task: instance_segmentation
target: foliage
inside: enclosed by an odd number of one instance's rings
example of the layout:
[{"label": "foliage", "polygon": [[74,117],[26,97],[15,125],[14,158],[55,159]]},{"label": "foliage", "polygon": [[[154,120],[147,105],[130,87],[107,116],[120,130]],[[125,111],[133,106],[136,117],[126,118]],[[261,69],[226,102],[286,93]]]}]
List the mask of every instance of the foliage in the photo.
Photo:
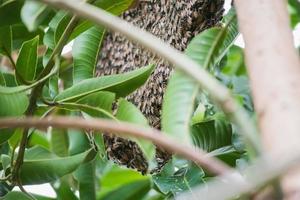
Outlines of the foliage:
[{"label": "foliage", "polygon": [[[67,12],[53,9],[39,2],[28,0],[2,0],[0,4],[0,49],[1,59],[10,59],[10,66],[0,66],[0,117],[22,117],[30,115],[45,117],[51,115],[78,116],[86,118],[100,118],[134,123],[145,127],[149,126],[147,119],[136,106],[124,99],[144,84],[148,79],[155,67],[152,63],[139,69],[121,74],[95,77],[95,69],[103,40],[106,31],[104,27],[94,26],[90,21],[83,19],[72,21],[72,16]],[[23,162],[21,166],[18,181],[23,185],[50,183],[54,189],[58,199],[78,199],[77,191],[80,199],[141,199],[146,200],[171,198],[184,191],[190,191],[193,186],[204,184],[213,175],[189,161],[174,156],[158,174],[142,175],[138,172],[113,163],[107,159],[102,136],[92,131],[64,130],[48,128],[48,130],[27,129],[28,139]],[[162,130],[169,136],[182,143],[189,143],[200,148],[230,165],[240,167],[237,163],[248,162],[247,150],[237,135],[237,130],[208,96],[207,92],[200,89],[191,78],[176,69],[171,75],[164,98],[162,113]],[[213,75],[232,91],[236,99],[251,115],[255,115],[248,83],[248,78],[242,48],[235,46],[234,42],[238,35],[238,29],[235,11],[232,9],[224,18],[221,26],[211,28],[195,36],[184,53]],[[5,196],[5,199],[51,199],[51,198],[35,195],[31,197],[24,193],[11,191],[17,184],[12,179],[19,152],[14,151],[21,148],[23,129],[0,129],[0,165],[2,178],[0,184],[0,196]],[[88,2],[115,15],[121,14],[132,4],[134,0],[95,0]],[[155,146],[146,140],[131,138],[137,143],[150,163],[154,163]],[[293,28],[299,21],[300,15],[299,1],[289,0],[289,7]],[[61,54],[62,50],[70,41],[74,41],[72,51],[73,61],[69,60]]]}]

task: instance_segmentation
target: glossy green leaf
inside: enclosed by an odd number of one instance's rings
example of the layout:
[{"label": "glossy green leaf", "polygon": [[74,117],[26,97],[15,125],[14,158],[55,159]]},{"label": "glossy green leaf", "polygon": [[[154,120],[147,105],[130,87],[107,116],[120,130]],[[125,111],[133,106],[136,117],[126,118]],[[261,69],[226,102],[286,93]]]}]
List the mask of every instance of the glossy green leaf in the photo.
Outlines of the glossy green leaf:
[{"label": "glossy green leaf", "polygon": [[51,131],[51,137],[50,141],[51,145],[51,151],[57,155],[61,157],[67,156],[69,152],[68,153],[69,141],[68,135],[66,130],[62,129],[57,129],[53,128]]},{"label": "glossy green leaf", "polygon": [[229,49],[233,44],[238,35],[238,31],[236,15],[233,8],[227,15],[224,19],[224,26],[222,27],[211,28],[206,30],[193,38],[186,50],[186,54],[204,68],[212,72],[214,71],[217,63],[222,59]]},{"label": "glossy green leaf", "polygon": [[217,118],[214,120],[206,121],[195,124],[192,127],[192,132],[194,144],[201,148],[202,149],[208,152],[210,152],[216,149],[226,146],[231,145],[232,137],[232,130],[231,125],[222,119],[217,119]]},{"label": "glossy green leaf", "polygon": [[36,130],[34,130],[34,131],[30,136],[28,140],[28,146],[31,147],[38,145],[48,150],[50,150],[50,143],[48,139],[46,134],[43,132]]},{"label": "glossy green leaf", "polygon": [[144,181],[139,181],[128,184],[121,187],[109,193],[105,196],[99,199],[104,200],[119,200],[121,196],[122,198],[122,200],[131,200],[133,199],[138,200],[142,200],[144,196],[148,193],[151,188],[151,184],[149,180],[142,180]]},{"label": "glossy green leaf", "polygon": [[25,1],[25,3],[21,11],[21,18],[23,22],[27,27],[29,31],[33,31],[37,29],[37,28],[47,17],[51,10],[50,9],[47,5],[39,2],[28,0],[29,1]]},{"label": "glossy green leaf", "polygon": [[152,176],[152,179],[155,185],[158,189],[161,192],[166,195],[170,193],[175,195],[176,194],[183,191],[189,190],[196,185],[204,183],[204,179],[203,179],[205,175],[203,170],[198,168],[197,166],[191,165],[190,166],[182,168],[178,170],[172,175],[171,176],[167,175],[160,175],[160,174]]},{"label": "glossy green leaf", "polygon": [[[73,174],[74,178],[78,181],[79,191],[79,195],[81,200],[95,200],[96,198],[96,175],[95,160],[92,161],[84,164],[82,164]],[[85,133],[79,130],[69,130],[70,146],[69,151],[71,155],[72,155],[84,152],[89,149],[92,148],[91,142]]]},{"label": "glossy green leaf", "polygon": [[149,178],[150,177],[141,175],[140,173],[132,169],[125,168],[117,165],[116,164],[112,164],[111,168],[106,171],[102,176],[100,180],[101,189],[99,195],[101,197],[107,196],[107,194],[115,190],[117,190],[117,188],[120,188],[125,185],[136,182],[149,180]]},{"label": "glossy green leaf", "polygon": [[[148,122],[146,118],[136,106],[129,102],[124,99],[120,99],[118,105],[118,109],[116,114],[116,118],[121,121],[124,121],[147,127],[148,126]],[[142,139],[132,138],[139,146],[142,150],[144,154],[147,158],[148,160],[152,160],[154,157],[155,152],[155,148],[153,144],[150,142]]]},{"label": "glossy green leaf", "polygon": [[46,33],[43,41],[46,46],[47,46],[47,50],[43,58],[43,65],[45,66],[47,64],[51,54],[56,45],[65,29],[67,26],[70,20],[70,16],[66,14],[67,13],[63,11],[59,11],[52,19],[49,23],[49,28]]},{"label": "glossy green leaf", "polygon": [[11,27],[9,26],[2,26],[4,27],[0,27],[0,54],[8,56],[10,56],[12,49],[12,34]]},{"label": "glossy green leaf", "polygon": [[43,40],[44,34],[44,30],[41,28],[36,29],[35,31],[31,32],[28,31],[25,25],[21,24],[16,24],[12,26],[11,25],[12,30],[13,46],[13,50],[20,49],[21,47],[24,42],[32,39],[38,35],[40,40],[39,41],[41,45]]},{"label": "glossy green leaf", "polygon": [[26,89],[29,88],[25,86],[11,87],[6,87],[0,86],[0,116],[19,116],[23,114],[26,110],[29,104],[29,99],[27,95],[26,94]]},{"label": "glossy green leaf", "polygon": [[115,119],[115,118],[112,114],[112,105],[115,100],[115,94],[110,92],[101,91],[96,93],[88,95],[78,100],[77,102],[73,103],[62,103],[58,104],[59,107],[65,109],[76,111],[81,111],[93,117]]},{"label": "glossy green leaf", "polygon": [[82,163],[87,162],[91,160],[95,157],[95,151],[91,150],[73,156],[63,157],[58,157],[46,150],[40,147],[34,147],[26,151],[25,156],[24,162],[21,168],[21,172],[20,176],[21,178],[22,184],[26,185],[31,184],[40,184],[50,182],[55,180],[63,176],[72,172],[78,168]]},{"label": "glossy green leaf", "polygon": [[22,78],[23,80],[30,81],[34,80],[34,79],[36,72],[38,58],[37,51],[39,41],[39,37],[37,36],[31,40],[24,42],[21,48],[17,61],[16,65],[16,69],[18,73]]},{"label": "glossy green leaf", "polygon": [[151,66],[144,67],[127,73],[116,75],[105,76],[87,79],[65,90],[58,95],[55,99],[55,101],[62,102],[73,101],[73,102],[83,97],[96,92],[103,91],[108,91],[116,93],[116,97],[121,97],[125,96],[129,94],[144,84],[150,75],[154,67],[153,65],[149,65]]},{"label": "glossy green leaf", "polygon": [[[189,143],[190,141],[190,121],[194,107],[196,94],[199,90],[198,84],[188,76],[176,69],[171,76],[165,93],[162,109],[162,130],[178,141]],[[205,31],[196,36],[187,47],[185,54],[197,62],[200,66],[213,72],[216,65],[226,53],[228,49],[233,43],[238,34],[237,27],[236,16],[234,10],[231,10],[225,18],[225,25],[221,28],[212,28]]]},{"label": "glossy green leaf", "polygon": [[23,1],[19,0],[12,0],[4,3],[0,6],[0,27],[5,26],[14,25],[12,24],[21,23],[20,12],[23,5]]},{"label": "glossy green leaf", "polygon": [[243,49],[237,46],[233,45],[229,50],[228,52],[225,66],[222,67],[222,73],[226,74],[227,75],[246,75],[246,68],[244,60],[244,56]]},{"label": "glossy green leaf", "polygon": [[72,53],[74,62],[73,71],[73,78],[74,84],[75,84],[85,79],[94,77],[95,68],[98,60],[98,56],[100,48],[104,35],[104,29],[102,28],[96,27],[92,27],[77,37],[74,42]]},{"label": "glossy green leaf", "polygon": [[100,108],[105,110],[110,113],[112,113],[112,105],[115,100],[115,94],[110,92],[104,91],[99,91],[101,92],[94,93],[90,95],[88,95],[78,100],[76,103],[81,104],[88,105],[96,108]]},{"label": "glossy green leaf", "polygon": [[241,158],[243,154],[242,153],[244,152],[240,152],[236,150],[233,146],[226,146],[221,148],[220,148],[213,151],[209,153],[212,156],[214,156],[221,160],[227,164],[233,167],[237,166],[236,165],[236,161]]}]

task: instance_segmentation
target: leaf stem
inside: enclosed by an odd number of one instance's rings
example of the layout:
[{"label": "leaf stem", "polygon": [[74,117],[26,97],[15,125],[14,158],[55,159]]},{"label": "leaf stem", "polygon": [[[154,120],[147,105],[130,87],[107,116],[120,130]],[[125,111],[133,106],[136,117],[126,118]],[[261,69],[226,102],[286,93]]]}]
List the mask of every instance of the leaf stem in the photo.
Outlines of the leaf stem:
[{"label": "leaf stem", "polygon": [[[26,112],[26,116],[32,116],[34,112],[36,109],[36,104],[37,100],[40,95],[47,78],[44,79],[44,77],[47,77],[53,68],[55,64],[54,60],[57,55],[61,54],[61,52],[65,44],[72,33],[72,32],[78,23],[79,20],[74,16],[73,16],[63,33],[52,53],[48,62],[44,69],[41,73],[38,78],[38,80],[41,80],[38,85],[34,88],[33,89],[30,95],[30,99],[28,108]],[[14,184],[18,184],[19,174],[20,169],[22,165],[28,137],[28,129],[24,129],[21,140],[18,154],[15,165],[14,165],[12,173],[12,180]]]}]

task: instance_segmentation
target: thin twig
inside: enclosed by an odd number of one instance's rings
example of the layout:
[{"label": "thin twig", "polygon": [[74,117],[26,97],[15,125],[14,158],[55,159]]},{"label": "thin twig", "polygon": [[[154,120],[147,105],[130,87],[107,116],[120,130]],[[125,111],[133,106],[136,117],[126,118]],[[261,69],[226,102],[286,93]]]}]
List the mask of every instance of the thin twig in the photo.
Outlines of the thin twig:
[{"label": "thin twig", "polygon": [[[54,60],[56,55],[60,54],[64,46],[72,32],[78,23],[78,19],[74,16],[70,21],[63,33],[56,46],[52,53],[48,62],[46,66],[37,79],[40,80],[47,76],[51,71],[52,70],[55,63]],[[18,179],[19,173],[18,173],[21,166],[23,162],[25,150],[28,138],[28,129],[25,129],[23,132],[20,144],[19,151],[14,168],[13,169],[12,175],[13,179],[12,179],[15,183]],[[40,95],[46,80],[45,80],[33,89],[30,95],[30,99],[28,108],[26,112],[26,116],[32,116],[36,108],[36,104],[37,100]]]},{"label": "thin twig", "polygon": [[89,4],[78,2],[77,4],[70,0],[40,0],[43,2],[52,6],[62,9],[62,8],[73,13],[78,16],[88,19],[99,25],[102,25],[110,29],[121,33],[130,40],[139,44],[145,47],[171,63],[176,67],[194,79],[199,85],[203,89],[209,92],[214,101],[220,105],[224,111],[237,126],[240,130],[239,132],[244,136],[247,143],[253,148],[255,152],[260,152],[260,147],[257,132],[253,122],[243,108],[236,102],[227,88],[221,84],[212,76],[201,67],[197,63],[190,59],[181,52],[173,48],[156,37],[149,33],[134,26],[103,10]]},{"label": "thin twig", "polygon": [[19,118],[4,118],[0,119],[0,128],[16,128],[18,127],[29,128],[33,127],[38,128],[43,128],[51,126],[57,128],[70,128],[102,131],[104,133],[113,133],[117,135],[124,136],[128,136],[137,137],[152,141],[154,143],[173,153],[180,155],[188,159],[194,161],[198,165],[210,171],[215,174],[225,174],[234,171],[222,162],[209,156],[204,152],[198,148],[180,144],[159,131],[155,129],[147,128],[123,122],[117,122],[109,120],[99,119],[85,119],[77,117],[50,117],[42,119],[30,117],[21,119]]}]

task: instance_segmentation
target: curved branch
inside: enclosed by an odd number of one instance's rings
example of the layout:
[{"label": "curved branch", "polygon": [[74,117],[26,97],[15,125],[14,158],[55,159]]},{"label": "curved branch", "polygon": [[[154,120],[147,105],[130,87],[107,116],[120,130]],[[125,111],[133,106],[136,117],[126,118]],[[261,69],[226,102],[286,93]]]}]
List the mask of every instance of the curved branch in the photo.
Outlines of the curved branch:
[{"label": "curved branch", "polygon": [[80,2],[76,3],[70,0],[41,0],[42,2],[61,9],[62,8],[73,13],[78,16],[88,19],[99,25],[102,25],[110,29],[121,33],[130,40],[138,43],[168,61],[176,67],[194,79],[201,88],[209,92],[214,101],[218,103],[224,111],[239,128],[239,132],[244,136],[246,141],[256,152],[260,152],[259,140],[256,133],[256,129],[251,120],[243,108],[238,105],[227,88],[221,84],[212,76],[201,67],[197,63],[190,59],[181,52],[173,48],[148,32],[142,30],[118,18],[103,10],[89,4]]},{"label": "curved branch", "polygon": [[194,161],[198,165],[206,169],[215,174],[221,175],[222,174],[226,174],[232,171],[227,165],[216,159],[208,156],[207,154],[198,148],[189,146],[183,144],[179,144],[172,139],[166,136],[156,129],[146,128],[128,123],[122,122],[117,122],[109,120],[97,119],[85,119],[77,117],[50,117],[41,119],[32,117],[26,118],[4,118],[0,119],[0,128],[17,128],[15,127],[29,128],[34,127],[39,128],[43,128],[51,126],[58,128],[70,128],[83,129],[103,131],[103,134],[112,133],[121,136],[131,136],[145,139],[151,141],[157,145],[162,147],[167,150],[178,155],[185,157],[186,159]]}]

